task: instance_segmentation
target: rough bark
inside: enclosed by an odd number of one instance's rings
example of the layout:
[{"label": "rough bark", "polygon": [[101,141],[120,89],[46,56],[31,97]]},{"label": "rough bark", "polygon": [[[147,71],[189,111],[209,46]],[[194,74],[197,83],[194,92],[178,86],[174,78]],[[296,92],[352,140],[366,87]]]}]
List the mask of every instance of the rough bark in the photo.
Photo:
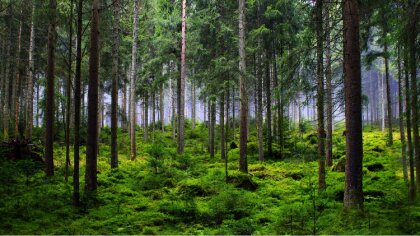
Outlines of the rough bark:
[{"label": "rough bark", "polygon": [[245,43],[245,0],[239,0],[239,55],[240,91],[240,144],[239,146],[240,150],[239,169],[243,172],[248,173],[247,155],[247,137],[248,103],[246,81],[246,66]]},{"label": "rough bark", "polygon": [[113,9],[113,30],[112,61],[112,80],[111,103],[111,168],[118,168],[118,144],[117,140],[118,136],[117,134],[118,128],[118,84],[119,54],[119,34],[120,26],[119,28],[120,22],[119,24],[120,18],[120,0],[114,0]]},{"label": "rough bark", "polygon": [[[67,183],[68,179],[68,174],[70,163],[70,133],[71,105],[71,97],[72,75],[72,50],[73,46],[72,44],[73,30],[72,23],[70,23],[69,26],[69,32],[68,57],[68,61],[66,91],[66,119],[65,126],[66,124],[65,131],[66,154],[65,173],[65,180]],[[70,0],[70,13],[69,22],[73,22],[73,10],[74,0]]]},{"label": "rough bark", "polygon": [[180,155],[184,152],[184,131],[185,121],[184,123],[185,117],[185,87],[186,67],[185,63],[186,41],[186,0],[182,0],[182,21],[181,44],[181,70],[179,82],[178,87],[179,88],[178,95],[179,104],[178,105],[178,145],[177,150]]},{"label": "rough bark", "polygon": [[[386,42],[384,45],[384,49],[385,57],[384,55],[385,69],[386,91],[387,109],[387,119],[388,133],[388,137],[387,144],[390,146],[392,146],[393,142],[392,131],[392,104],[390,92],[389,70],[388,53],[388,46]],[[385,34],[384,37],[385,39]]]},{"label": "rough bark", "polygon": [[26,130],[25,134],[26,138],[30,139],[31,140],[32,139],[33,119],[33,106],[34,88],[34,84],[33,80],[34,74],[33,75],[34,69],[34,59],[33,54],[34,56],[35,41],[34,18],[35,8],[35,4],[36,3],[32,2],[32,11],[31,15],[30,32],[30,37],[29,48],[28,55],[29,53],[28,60],[29,62],[27,74],[28,88],[27,87],[28,92],[27,103],[27,111]]},{"label": "rough bark", "polygon": [[97,166],[98,144],[98,120],[99,76],[99,0],[92,0],[92,12],[91,31],[90,48],[89,69],[88,112],[87,131],[86,164],[85,185],[86,191],[91,192],[97,189]]},{"label": "rough bark", "polygon": [[[326,45],[325,49],[326,65],[325,71],[326,83],[326,91],[327,121],[326,146],[326,166],[333,166],[332,153],[332,134],[333,128],[332,130],[333,122],[333,95],[332,80],[331,57],[331,31],[330,16],[330,12],[332,7],[332,3],[326,3],[327,5],[325,16],[326,26],[326,41],[325,39]],[[299,106],[299,125],[300,123],[300,104]]]},{"label": "rough bark", "polygon": [[56,13],[56,0],[50,0],[49,8],[50,14],[50,18],[48,32],[48,49],[46,79],[47,77],[46,89],[46,93],[45,122],[45,150],[44,154],[45,162],[45,169],[46,175],[50,176],[54,176],[53,150],[53,146],[54,108],[54,86],[55,66],[54,57],[56,42],[56,21],[55,17]]},{"label": "rough bark", "polygon": [[270,66],[270,62],[268,62],[272,59],[268,56],[271,54],[267,52],[267,58],[269,59],[266,63],[266,67],[265,74],[266,72],[264,84],[265,85],[266,105],[266,112],[267,138],[267,144],[268,156],[272,157],[272,125],[271,104],[271,85]]},{"label": "rough bark", "polygon": [[130,139],[131,143],[130,148],[131,152],[130,156],[131,160],[136,160],[136,134],[135,136],[136,128],[136,93],[135,95],[136,89],[136,81],[137,61],[137,42],[138,36],[139,14],[140,0],[134,0],[134,5],[133,28],[133,32],[132,53],[131,64],[130,87]]},{"label": "rough bark", "polygon": [[262,90],[263,84],[262,86],[263,80],[262,82],[261,67],[261,63],[260,65],[261,59],[261,55],[257,56],[257,67],[256,76],[257,82],[256,80],[257,98],[257,112],[256,110],[257,117],[256,118],[257,122],[257,126],[258,152],[259,160],[262,161],[264,160],[264,154],[263,147],[264,149],[263,138],[263,113]]},{"label": "rough bark", "polygon": [[[9,91],[10,81],[10,75],[9,77],[10,69],[11,54],[12,34],[12,30],[10,26],[9,28],[8,37],[7,42],[6,49],[5,68],[4,88],[3,103],[3,138],[6,142],[7,141],[9,137],[9,118],[10,120],[9,114],[10,110],[9,103],[10,89]],[[9,26],[10,25],[11,17],[13,13],[12,6],[9,6],[7,12],[6,22]]]},{"label": "rough bark", "polygon": [[76,60],[75,82],[74,97],[74,155],[73,188],[73,205],[78,207],[80,203],[79,176],[79,169],[80,155],[79,151],[80,139],[80,125],[81,103],[81,65],[82,55],[81,51],[82,33],[82,18],[83,4],[83,0],[79,0],[77,10],[77,23]]},{"label": "rough bark", "polygon": [[17,138],[20,136],[19,129],[19,111],[20,105],[19,101],[20,97],[20,89],[21,85],[20,72],[20,59],[21,49],[22,33],[23,15],[23,11],[21,8],[21,18],[19,22],[19,26],[17,43],[17,47],[15,65],[15,80],[13,84],[12,98],[14,109],[13,107],[14,117],[14,130],[13,128],[14,133],[14,137]]},{"label": "rough bark", "polygon": [[318,144],[318,151],[317,149],[318,157],[318,190],[323,190],[326,188],[325,171],[325,138],[326,136],[324,126],[324,78],[323,55],[323,24],[322,20],[323,0],[317,0],[316,5],[316,19],[317,51],[317,122],[318,126],[317,130]]},{"label": "rough bark", "polygon": [[346,139],[346,157],[345,180],[344,203],[345,208],[363,209],[363,181],[362,183],[363,174],[362,170],[363,156],[362,125],[361,81],[361,67],[360,56],[359,33],[359,5],[357,0],[345,0],[343,4],[343,16],[344,38],[343,52],[344,60],[344,77],[345,95]]},{"label": "rough bark", "polygon": [[401,143],[401,154],[403,170],[404,181],[408,181],[407,159],[406,146],[405,134],[404,119],[404,101],[403,103],[404,98],[402,84],[401,64],[400,47],[399,45],[397,48],[397,57],[398,79],[398,98],[399,120],[400,137]]}]

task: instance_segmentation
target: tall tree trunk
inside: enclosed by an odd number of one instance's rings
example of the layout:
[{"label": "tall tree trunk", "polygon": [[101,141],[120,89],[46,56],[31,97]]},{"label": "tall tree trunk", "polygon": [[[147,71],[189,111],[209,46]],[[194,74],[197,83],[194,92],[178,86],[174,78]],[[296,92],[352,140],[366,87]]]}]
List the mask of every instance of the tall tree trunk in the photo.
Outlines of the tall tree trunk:
[{"label": "tall tree trunk", "polygon": [[76,60],[75,82],[74,99],[74,155],[73,188],[73,205],[78,207],[80,203],[79,178],[79,167],[80,155],[79,151],[80,139],[80,125],[81,103],[81,67],[82,55],[81,51],[82,33],[82,20],[83,4],[83,0],[79,0],[77,10],[77,23]]},{"label": "tall tree trunk", "polygon": [[68,71],[66,89],[66,130],[65,134],[66,152],[65,175],[65,180],[67,183],[68,179],[68,171],[70,163],[70,133],[71,105],[71,97],[72,75],[72,52],[73,44],[72,46],[73,34],[73,29],[72,25],[73,19],[73,10],[74,0],[70,0],[70,16],[69,23],[70,21],[69,28],[69,42],[68,47],[69,51],[68,56]]},{"label": "tall tree trunk", "polygon": [[225,96],[224,87],[223,90],[220,96],[219,107],[220,111],[219,118],[220,125],[219,123],[220,131],[220,145],[221,155],[221,159],[225,159],[226,158],[225,147],[225,112]]},{"label": "tall tree trunk", "polygon": [[408,176],[406,152],[405,128],[404,125],[404,111],[403,96],[404,98],[402,84],[401,65],[400,46],[398,46],[397,49],[397,57],[398,79],[398,97],[399,119],[400,136],[401,142],[401,151],[402,151],[401,155],[402,159],[403,171],[404,180],[406,181],[408,180]]},{"label": "tall tree trunk", "polygon": [[154,90],[152,93],[152,140],[154,143],[155,135],[156,118],[156,94]]},{"label": "tall tree trunk", "polygon": [[416,41],[417,31],[416,27],[418,20],[417,16],[420,8],[420,5],[417,1],[411,0],[410,8],[411,8],[409,16],[410,17],[409,26],[408,46],[409,52],[409,65],[411,84],[411,104],[412,110],[413,140],[415,157],[416,169],[416,184],[417,194],[420,194],[420,151],[419,128],[418,117],[419,115],[417,105],[418,107],[418,101],[417,80],[416,75],[417,71],[416,56]]},{"label": "tall tree trunk", "polygon": [[144,129],[143,138],[146,143],[148,140],[149,121],[149,93],[146,91],[144,94],[144,114]]},{"label": "tall tree trunk", "polygon": [[[12,33],[12,27],[9,27],[8,37],[7,42],[6,48],[5,69],[4,88],[3,105],[3,139],[7,141],[9,138],[9,128],[10,116],[9,118],[10,108],[9,103],[10,91],[9,86],[10,88],[10,69],[11,55]],[[7,16],[5,20],[8,25],[11,25],[11,20],[13,13],[12,5],[11,4],[8,8],[7,12]]]},{"label": "tall tree trunk", "polygon": [[210,157],[213,158],[214,158],[215,154],[215,136],[216,116],[216,103],[215,99],[211,99],[210,102],[210,111],[209,109],[210,116],[210,120],[211,120],[209,128],[210,130]]},{"label": "tall tree trunk", "polygon": [[97,186],[97,165],[98,143],[98,101],[99,93],[98,95],[99,85],[99,0],[92,0],[92,10],[91,33],[90,47],[89,70],[88,110],[87,144],[86,150],[86,173],[85,175],[86,191],[90,192],[96,190]]},{"label": "tall tree trunk", "polygon": [[30,27],[30,31],[29,54],[29,64],[27,73],[28,85],[27,111],[26,130],[26,135],[24,136],[30,140],[32,139],[33,119],[33,106],[34,88],[34,84],[33,80],[34,74],[34,57],[33,59],[35,44],[35,33],[34,26],[35,2],[33,1],[31,2],[32,6],[31,20]]},{"label": "tall tree trunk", "polygon": [[117,136],[118,130],[118,83],[119,77],[118,79],[119,59],[119,46],[120,14],[120,0],[114,0],[113,7],[113,34],[112,57],[112,80],[111,103],[111,168],[118,168],[118,134]]},{"label": "tall tree trunk", "polygon": [[326,97],[327,113],[327,122],[326,145],[326,166],[333,166],[332,153],[332,134],[333,128],[332,130],[333,122],[333,99],[332,92],[333,94],[332,81],[331,56],[331,33],[330,12],[331,14],[333,3],[326,3],[327,5],[325,13],[326,34],[326,45],[325,49],[326,63],[325,73],[326,81],[326,93],[327,99]]},{"label": "tall tree trunk", "polygon": [[191,112],[192,126],[192,130],[195,130],[196,122],[196,91],[195,82],[193,78],[191,81],[191,96],[192,102],[191,107],[192,105]]},{"label": "tall tree trunk", "polygon": [[240,90],[240,143],[239,147],[240,149],[239,170],[248,174],[247,153],[247,136],[248,104],[246,82],[246,66],[245,43],[245,20],[246,22],[245,13],[245,0],[239,0],[239,56]]},{"label": "tall tree trunk", "polygon": [[160,102],[159,100],[160,115],[161,131],[164,132],[165,121],[164,120],[164,85],[163,82],[160,86],[159,92],[160,94],[159,93]]},{"label": "tall tree trunk", "polygon": [[[122,87],[122,108],[121,126],[124,131],[126,131],[128,130],[127,123],[128,123],[127,118],[127,84],[124,80],[123,82]],[[129,68],[127,72],[127,77],[129,77],[130,72]]]},{"label": "tall tree trunk", "polygon": [[263,117],[262,86],[263,88],[262,82],[263,84],[261,69],[261,55],[258,55],[257,60],[257,75],[256,77],[257,81],[256,85],[257,89],[257,118],[256,116],[257,124],[257,130],[258,148],[259,160],[262,161],[264,160],[264,154],[263,147],[264,149],[263,138]]},{"label": "tall tree trunk", "polygon": [[345,179],[344,204],[346,208],[363,208],[363,184],[362,180],[363,176],[362,168],[363,160],[362,121],[361,84],[361,67],[360,56],[359,33],[359,5],[357,0],[345,0],[343,4],[344,49],[343,53],[344,61],[345,100],[346,134],[346,156]]},{"label": "tall tree trunk", "polygon": [[20,136],[19,131],[19,108],[20,88],[21,84],[20,75],[20,57],[21,51],[22,31],[23,15],[23,11],[21,8],[20,17],[18,34],[16,55],[15,68],[16,73],[15,76],[15,83],[13,83],[13,92],[12,97],[14,104],[14,137],[17,138]]},{"label": "tall tree trunk", "polygon": [[175,87],[173,79],[170,79],[171,85],[170,83],[171,93],[171,110],[172,118],[171,116],[172,128],[172,138],[174,142],[176,138],[176,123],[175,100]]},{"label": "tall tree trunk", "polygon": [[[388,54],[388,46],[386,42],[384,45],[384,51],[385,55],[384,59],[385,65],[385,72],[386,88],[387,108],[387,117],[388,133],[388,137],[387,144],[390,146],[392,146],[393,142],[392,131],[392,107],[391,109],[392,104],[390,92],[389,70],[389,66],[388,57],[387,52]],[[384,37],[385,39],[385,34]]]},{"label": "tall tree trunk", "polygon": [[50,22],[48,32],[48,46],[47,69],[46,76],[47,80],[46,85],[46,96],[45,119],[45,150],[44,154],[45,162],[45,171],[47,176],[54,176],[53,150],[53,142],[54,134],[53,136],[54,118],[54,86],[55,66],[54,57],[56,42],[56,18],[56,0],[50,0],[49,9],[50,7]]},{"label": "tall tree trunk", "polygon": [[186,67],[185,63],[186,41],[186,0],[182,0],[182,19],[181,46],[182,44],[181,51],[181,73],[178,86],[179,89],[178,94],[178,102],[179,100],[178,109],[178,148],[177,150],[179,154],[182,154],[184,150],[184,136],[185,102],[185,87]]},{"label": "tall tree trunk", "polygon": [[267,142],[268,156],[272,157],[272,125],[271,104],[271,89],[270,64],[270,60],[271,58],[269,57],[270,53],[268,51],[267,54],[268,61],[264,62],[266,63],[266,70],[265,81],[266,107],[266,112],[267,132]]},{"label": "tall tree trunk", "polygon": [[324,78],[323,55],[323,34],[324,36],[323,27],[323,19],[322,15],[323,7],[323,0],[316,0],[316,18],[317,50],[317,116],[318,128],[317,132],[318,142],[318,190],[323,190],[326,188],[325,171],[325,138],[326,136],[324,126]]},{"label": "tall tree trunk", "polygon": [[135,133],[136,125],[136,86],[136,79],[137,63],[136,65],[137,59],[137,44],[138,36],[139,14],[140,0],[134,0],[134,6],[133,27],[133,31],[132,54],[131,66],[130,85],[130,134],[131,146],[130,144],[131,150],[131,160],[136,160],[136,137]]}]

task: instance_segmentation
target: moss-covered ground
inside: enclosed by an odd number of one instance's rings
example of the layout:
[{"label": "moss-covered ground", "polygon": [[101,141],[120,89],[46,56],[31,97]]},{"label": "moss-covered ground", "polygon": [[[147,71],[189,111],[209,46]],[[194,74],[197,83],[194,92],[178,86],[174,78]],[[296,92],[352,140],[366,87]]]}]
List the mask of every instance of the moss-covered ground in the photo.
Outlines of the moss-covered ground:
[{"label": "moss-covered ground", "polygon": [[[155,144],[138,141],[138,157],[134,162],[128,159],[129,143],[127,134],[119,133],[119,169],[110,170],[109,128],[101,132],[101,145],[98,164],[98,189],[95,196],[82,196],[82,205],[79,209],[72,206],[72,178],[64,182],[65,149],[57,144],[55,151],[55,177],[47,178],[42,171],[26,161],[12,162],[2,159],[0,164],[0,234],[420,234],[420,203],[409,204],[407,198],[407,184],[403,178],[398,132],[394,135],[395,145],[387,148],[385,134],[374,129],[364,130],[364,182],[365,204],[363,213],[344,211],[342,202],[344,183],[344,172],[336,172],[327,167],[327,190],[317,193],[317,163],[315,159],[316,142],[309,131],[300,138],[290,135],[285,152],[289,154],[281,160],[273,158],[258,162],[255,139],[250,138],[249,149],[249,176],[238,172],[238,149],[228,150],[228,179],[225,178],[225,163],[218,155],[212,160],[206,152],[207,130],[200,125],[195,131],[187,130],[185,155],[178,155],[169,128],[164,135],[157,133],[154,138]],[[334,140],[334,163],[345,155],[345,140],[342,129],[336,129]],[[81,165],[81,190],[84,183],[84,150],[83,146]],[[137,140],[143,139],[140,131]]]}]

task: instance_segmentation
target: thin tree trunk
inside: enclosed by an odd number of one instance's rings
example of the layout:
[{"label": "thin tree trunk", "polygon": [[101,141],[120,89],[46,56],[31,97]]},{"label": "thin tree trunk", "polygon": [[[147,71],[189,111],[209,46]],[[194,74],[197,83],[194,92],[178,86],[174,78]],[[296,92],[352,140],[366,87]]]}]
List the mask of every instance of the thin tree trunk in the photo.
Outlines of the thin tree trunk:
[{"label": "thin tree trunk", "polygon": [[82,32],[82,18],[83,4],[83,0],[78,0],[77,17],[77,29],[76,66],[75,80],[74,101],[74,160],[73,183],[73,206],[80,206],[79,175],[79,165],[80,155],[79,151],[80,137],[80,124],[81,102],[81,64],[82,56],[81,52]]},{"label": "thin tree trunk", "polygon": [[165,122],[164,119],[164,85],[163,82],[160,86],[160,91],[158,92],[160,92],[159,96],[160,100],[159,102],[160,114],[161,130],[163,133],[164,131]]},{"label": "thin tree trunk", "polygon": [[246,66],[245,43],[245,7],[245,0],[239,0],[239,56],[240,90],[240,144],[239,146],[240,150],[239,169],[243,172],[248,173],[247,155],[247,132],[248,110],[248,106],[247,91],[245,73],[246,75]]},{"label": "thin tree trunk", "polygon": [[[9,33],[7,41],[6,49],[5,68],[4,88],[3,115],[3,139],[7,141],[9,138],[9,121],[10,117],[9,116],[10,108],[9,103],[10,91],[9,86],[10,88],[10,74],[9,76],[10,70],[11,53],[12,35],[12,29],[13,28],[9,27]],[[5,20],[8,25],[10,25],[11,18],[13,13],[12,6],[11,4],[8,8],[6,20]]]},{"label": "thin tree trunk", "polygon": [[191,81],[191,92],[192,102],[191,107],[192,105],[191,112],[192,126],[192,130],[195,130],[196,124],[196,91],[195,82],[193,78]]},{"label": "thin tree trunk", "polygon": [[86,161],[85,186],[87,192],[91,192],[97,189],[97,166],[98,144],[98,115],[99,79],[99,0],[92,0],[92,10],[91,33],[90,47],[89,70],[88,110],[87,142],[86,153]]},{"label": "thin tree trunk", "polygon": [[55,65],[54,58],[56,42],[56,34],[55,30],[56,26],[56,21],[55,17],[56,13],[56,0],[50,0],[49,9],[50,7],[50,23],[48,31],[48,48],[47,67],[46,78],[47,76],[46,91],[46,97],[45,120],[45,150],[44,154],[45,164],[45,171],[47,176],[54,176],[53,150],[53,142],[54,134],[53,136],[54,118],[54,87]]},{"label": "thin tree trunk", "polygon": [[[118,137],[118,85],[119,77],[118,79],[119,57],[119,46],[120,14],[120,0],[114,0],[113,9],[113,35],[112,56],[112,80],[111,103],[111,168],[118,168],[118,141],[117,143]],[[125,107],[125,103],[123,106]],[[123,112],[123,116],[125,115]]]},{"label": "thin tree trunk", "polygon": [[172,118],[171,116],[172,128],[172,138],[174,142],[176,139],[176,122],[175,105],[175,86],[173,80],[173,79],[170,80],[171,84],[170,86],[171,90],[171,110]]},{"label": "thin tree trunk", "polygon": [[32,7],[31,19],[30,28],[30,33],[29,54],[29,64],[27,73],[28,85],[27,111],[26,133],[26,137],[30,140],[32,139],[33,117],[33,100],[34,88],[33,79],[34,73],[33,75],[34,69],[34,59],[33,59],[35,43],[34,19],[35,9],[35,3],[31,1]]},{"label": "thin tree trunk", "polygon": [[[267,142],[268,156],[272,157],[272,124],[271,103],[271,87],[270,68],[270,64],[269,60],[265,62],[266,64],[265,86],[266,104],[266,112],[267,132]],[[267,53],[267,58],[271,59],[268,52]]]},{"label": "thin tree trunk", "polygon": [[260,69],[262,65],[260,64],[261,60],[261,55],[258,55],[257,66],[257,73],[256,77],[257,81],[256,85],[257,89],[257,113],[256,111],[257,117],[256,116],[257,124],[257,129],[258,149],[259,159],[260,161],[264,161],[264,154],[263,147],[264,149],[263,138],[263,117],[262,86],[263,88],[262,82],[263,84],[261,69]]},{"label": "thin tree trunk", "polygon": [[384,56],[385,66],[385,72],[386,88],[387,108],[387,113],[388,137],[388,141],[387,143],[390,147],[393,143],[392,130],[392,110],[391,105],[392,107],[390,91],[389,72],[389,65],[387,53],[388,53],[388,47],[387,43],[385,43],[384,48],[385,58]]},{"label": "thin tree trunk", "polygon": [[327,3],[326,14],[325,18],[326,24],[326,50],[325,54],[326,58],[326,67],[325,71],[326,83],[326,92],[327,100],[326,98],[327,112],[327,122],[326,145],[326,166],[333,166],[332,153],[332,134],[333,128],[332,130],[333,120],[333,99],[332,92],[333,94],[332,81],[331,56],[331,33],[330,14],[332,6],[332,3]]},{"label": "thin tree trunk", "polygon": [[323,55],[323,21],[322,23],[323,0],[317,0],[316,5],[316,19],[317,49],[317,116],[318,128],[317,132],[318,142],[318,190],[321,191],[326,188],[325,171],[325,138],[326,136],[324,126],[324,78]]},{"label": "thin tree trunk", "polygon": [[350,208],[363,209],[363,171],[362,173],[363,155],[362,126],[361,113],[362,115],[361,88],[361,68],[360,55],[359,32],[359,5],[357,0],[345,0],[343,4],[344,50],[343,52],[344,60],[345,101],[346,133],[346,156],[345,179],[344,204],[345,208]]},{"label": "thin tree trunk", "polygon": [[144,94],[144,110],[143,115],[144,113],[144,136],[143,138],[146,143],[148,140],[149,121],[149,93],[146,91]]},{"label": "thin tree trunk", "polygon": [[182,39],[181,46],[181,75],[179,80],[178,89],[179,87],[178,95],[179,99],[178,110],[178,146],[177,150],[180,155],[184,152],[184,136],[185,102],[185,87],[186,67],[185,63],[186,41],[186,0],[182,0],[182,24],[181,41]]},{"label": "thin tree trunk", "polygon": [[65,180],[67,183],[68,179],[68,174],[70,163],[70,133],[71,105],[71,97],[72,75],[72,50],[73,46],[72,44],[73,30],[72,26],[73,18],[73,10],[74,0],[71,0],[70,5],[70,17],[69,22],[71,22],[69,25],[69,42],[68,47],[69,51],[68,58],[68,71],[66,89],[66,130],[65,134],[66,152],[65,175]]},{"label": "thin tree trunk", "polygon": [[211,137],[210,142],[210,157],[213,158],[214,158],[215,154],[215,136],[216,116],[216,101],[212,99],[211,98],[210,105],[210,112],[211,116],[210,118],[211,120],[210,124],[211,124],[209,128],[210,130]]},{"label": "thin tree trunk", "polygon": [[219,123],[220,131],[220,145],[221,155],[221,159],[225,159],[226,158],[225,147],[225,106],[225,94],[224,90],[223,90],[220,96],[220,100],[219,107],[220,111],[219,118],[220,125]]},{"label": "thin tree trunk", "polygon": [[14,110],[14,137],[17,138],[20,136],[19,131],[19,102],[21,81],[20,78],[20,61],[21,47],[22,31],[23,11],[21,8],[21,18],[19,22],[18,38],[17,43],[16,59],[15,64],[15,69],[16,73],[15,78],[15,83],[13,83],[13,92],[12,96],[13,96],[14,107],[13,112]]},{"label": "thin tree trunk", "polygon": [[136,128],[136,93],[135,95],[136,89],[136,78],[137,64],[136,66],[137,58],[137,44],[138,36],[139,14],[140,0],[134,0],[134,5],[133,28],[133,32],[132,53],[130,83],[130,127],[131,153],[130,157],[133,162],[136,158],[136,134],[135,136]]},{"label": "thin tree trunk", "polygon": [[397,49],[397,57],[398,79],[398,97],[399,119],[400,136],[401,142],[401,149],[402,153],[401,154],[402,160],[403,172],[404,180],[406,181],[408,180],[408,176],[406,152],[406,144],[405,135],[404,118],[403,93],[402,82],[401,67],[400,46],[398,46]]}]

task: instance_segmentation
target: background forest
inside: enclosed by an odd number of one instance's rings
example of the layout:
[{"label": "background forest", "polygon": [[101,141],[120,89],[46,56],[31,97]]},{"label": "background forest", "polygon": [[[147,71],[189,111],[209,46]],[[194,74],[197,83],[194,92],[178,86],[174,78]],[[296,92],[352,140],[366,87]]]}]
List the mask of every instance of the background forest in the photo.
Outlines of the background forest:
[{"label": "background forest", "polygon": [[418,71],[420,39],[419,34],[420,2],[415,0],[129,0],[0,0],[0,199],[0,234],[361,234],[420,234],[420,167]]}]

